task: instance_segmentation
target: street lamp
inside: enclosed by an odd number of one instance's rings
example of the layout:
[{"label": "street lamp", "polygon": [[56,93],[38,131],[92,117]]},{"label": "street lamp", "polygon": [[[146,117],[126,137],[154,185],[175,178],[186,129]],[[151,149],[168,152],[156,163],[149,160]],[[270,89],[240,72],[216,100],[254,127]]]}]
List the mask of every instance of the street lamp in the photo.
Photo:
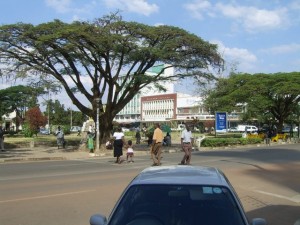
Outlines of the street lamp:
[{"label": "street lamp", "polygon": [[96,151],[99,152],[99,139],[100,135],[99,128],[99,106],[100,98],[96,98],[95,100],[96,100],[97,113],[96,124]]}]

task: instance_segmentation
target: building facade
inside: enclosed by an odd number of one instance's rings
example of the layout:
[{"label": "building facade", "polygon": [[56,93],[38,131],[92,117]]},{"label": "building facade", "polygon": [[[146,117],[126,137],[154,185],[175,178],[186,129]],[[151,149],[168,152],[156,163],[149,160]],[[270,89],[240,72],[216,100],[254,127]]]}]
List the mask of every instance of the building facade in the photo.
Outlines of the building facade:
[{"label": "building facade", "polygon": [[177,96],[176,92],[171,94],[163,94],[159,95],[145,96],[141,97],[141,121],[144,122],[151,122],[149,121],[157,122],[168,121],[176,118],[177,100]]},{"label": "building facade", "polygon": [[[142,122],[142,111],[141,98],[145,96],[151,96],[166,93],[174,93],[174,83],[170,82],[160,82],[160,85],[163,85],[166,90],[166,92],[157,90],[154,85],[151,84],[142,89],[141,91],[137,93],[131,101],[118,113],[114,119],[117,122],[121,124],[138,123]],[[147,75],[152,75],[154,76],[161,71],[163,67],[168,66],[166,65],[159,65],[154,67],[152,67],[148,72],[147,70]],[[163,73],[162,76],[169,76],[175,73],[173,68],[166,68]],[[118,81],[120,83],[124,82],[124,77],[120,77]]]}]

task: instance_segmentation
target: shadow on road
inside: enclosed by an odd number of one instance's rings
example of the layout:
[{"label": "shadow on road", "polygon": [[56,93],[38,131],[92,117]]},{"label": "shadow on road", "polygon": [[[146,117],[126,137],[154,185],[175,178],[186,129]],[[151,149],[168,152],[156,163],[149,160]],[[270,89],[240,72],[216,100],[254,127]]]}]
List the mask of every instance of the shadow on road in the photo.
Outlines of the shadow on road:
[{"label": "shadow on road", "polygon": [[[247,215],[249,219],[250,222],[252,218],[256,218],[262,216],[260,215],[264,215],[264,219],[266,219],[268,224],[277,225],[294,225],[295,222],[299,219],[300,219],[300,206],[277,205],[276,205],[273,205],[269,206],[253,210],[254,211],[247,212]],[[284,217],[281,215],[285,215]]]}]

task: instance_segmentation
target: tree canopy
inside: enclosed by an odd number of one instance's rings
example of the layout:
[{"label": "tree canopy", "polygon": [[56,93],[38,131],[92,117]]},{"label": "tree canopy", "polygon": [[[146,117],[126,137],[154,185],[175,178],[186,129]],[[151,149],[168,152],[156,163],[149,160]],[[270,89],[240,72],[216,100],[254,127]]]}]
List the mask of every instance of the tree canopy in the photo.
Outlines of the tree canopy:
[{"label": "tree canopy", "polygon": [[[2,70],[2,74],[9,75],[30,76],[28,75],[52,76],[62,85],[73,104],[77,106],[80,111],[96,120],[97,103],[99,104],[100,112],[100,138],[104,141],[109,135],[114,117],[140,90],[150,84],[155,84],[159,88],[164,88],[160,83],[188,77],[203,78],[208,79],[212,77],[211,69],[223,69],[223,60],[217,50],[217,45],[208,42],[195,35],[177,27],[169,26],[151,26],[135,22],[123,21],[119,14],[111,14],[98,19],[92,22],[74,22],[69,24],[58,20],[52,22],[36,25],[20,23],[0,26],[0,61],[6,65]],[[156,74],[149,75],[147,71],[152,67],[159,64],[168,64]],[[166,76],[163,71],[169,67],[175,67],[174,75]],[[80,100],[79,95],[84,97],[86,101]]]},{"label": "tree canopy", "polygon": [[271,120],[277,123],[277,124],[281,130],[284,122],[292,115],[297,112],[298,105],[300,100],[300,72],[294,72],[290,73],[260,74],[233,74],[226,78],[219,79],[214,89],[209,92],[205,103],[213,112],[218,111],[222,111],[233,112],[234,110],[241,111],[242,106],[246,108],[245,115],[249,118],[253,119],[254,118],[258,119],[263,122]]}]

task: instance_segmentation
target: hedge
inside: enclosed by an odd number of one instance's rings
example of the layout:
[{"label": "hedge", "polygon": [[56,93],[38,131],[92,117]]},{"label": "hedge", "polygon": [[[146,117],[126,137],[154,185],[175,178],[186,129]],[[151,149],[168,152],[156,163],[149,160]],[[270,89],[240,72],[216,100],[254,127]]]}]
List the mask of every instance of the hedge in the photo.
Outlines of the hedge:
[{"label": "hedge", "polygon": [[207,138],[202,141],[201,144],[202,147],[218,147],[227,146],[238,145],[257,144],[261,143],[263,140],[260,138]]}]

